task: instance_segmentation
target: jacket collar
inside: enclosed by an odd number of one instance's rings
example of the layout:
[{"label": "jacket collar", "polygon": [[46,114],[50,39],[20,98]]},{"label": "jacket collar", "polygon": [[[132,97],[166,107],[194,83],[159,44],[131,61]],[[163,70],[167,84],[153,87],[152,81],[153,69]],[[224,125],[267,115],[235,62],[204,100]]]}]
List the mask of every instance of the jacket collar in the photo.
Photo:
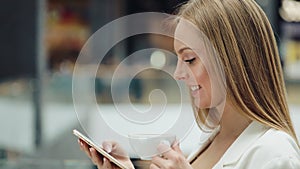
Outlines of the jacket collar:
[{"label": "jacket collar", "polygon": [[210,144],[219,132],[220,130],[220,126],[217,127],[217,128],[212,131],[212,133],[208,133],[202,132],[201,136],[200,137],[199,147],[196,151],[192,152],[193,153],[189,155],[187,159],[191,164],[203,150]]},{"label": "jacket collar", "polygon": [[233,143],[227,150],[224,154],[220,161],[217,163],[222,163],[223,167],[225,165],[228,165],[236,163],[249,147],[254,144],[254,142],[264,134],[269,128],[258,122],[254,121],[253,122],[249,124],[249,125]]}]

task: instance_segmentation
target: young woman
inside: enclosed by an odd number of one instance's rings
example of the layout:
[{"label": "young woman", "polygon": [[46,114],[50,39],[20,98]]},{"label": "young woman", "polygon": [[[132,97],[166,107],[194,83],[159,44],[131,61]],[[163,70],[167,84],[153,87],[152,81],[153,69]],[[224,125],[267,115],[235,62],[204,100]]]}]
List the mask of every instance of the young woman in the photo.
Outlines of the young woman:
[{"label": "young woman", "polygon": [[[290,117],[287,103],[284,83],[278,51],[272,29],[264,13],[254,0],[191,0],[180,8],[179,14],[179,21],[176,28],[174,47],[178,57],[178,62],[174,75],[176,79],[185,81],[190,90],[196,118],[200,127],[204,129],[211,129],[212,133],[209,139],[197,150],[187,158],[182,154],[178,144],[174,144],[171,150],[153,158],[150,168],[174,168],[182,169],[187,168],[211,169],[228,168],[251,169],[261,168],[268,169],[300,169],[300,151],[296,136]],[[116,167],[81,141],[79,141],[80,146],[99,168],[113,168]],[[117,143],[106,142],[103,147],[109,152],[117,152],[124,154]],[[205,35],[205,39],[193,34],[183,20],[188,20],[201,32]],[[128,156],[117,157],[130,168],[134,168]],[[220,63],[221,73],[211,68]],[[225,85],[222,86],[222,78],[214,78],[224,76]],[[164,149],[163,144],[157,149]]]}]

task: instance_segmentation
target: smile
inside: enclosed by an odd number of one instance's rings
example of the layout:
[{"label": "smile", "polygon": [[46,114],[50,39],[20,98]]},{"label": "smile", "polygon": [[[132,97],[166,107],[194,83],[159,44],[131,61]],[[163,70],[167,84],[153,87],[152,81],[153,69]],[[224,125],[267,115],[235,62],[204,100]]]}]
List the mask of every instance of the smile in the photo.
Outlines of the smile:
[{"label": "smile", "polygon": [[201,87],[198,85],[194,85],[190,87],[191,91],[195,91],[200,89]]}]

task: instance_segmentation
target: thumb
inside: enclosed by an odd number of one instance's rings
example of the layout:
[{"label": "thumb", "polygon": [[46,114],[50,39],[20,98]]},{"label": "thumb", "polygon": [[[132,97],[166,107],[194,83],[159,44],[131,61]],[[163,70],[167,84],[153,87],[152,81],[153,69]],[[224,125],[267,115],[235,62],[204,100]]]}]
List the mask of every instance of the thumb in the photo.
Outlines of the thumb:
[{"label": "thumb", "polygon": [[164,153],[170,150],[171,150],[170,145],[166,144],[166,142],[162,142],[158,144],[160,145],[157,146],[157,151],[160,153]]},{"label": "thumb", "polygon": [[177,152],[181,154],[183,154],[180,148],[180,143],[177,139],[172,145],[172,149]]},{"label": "thumb", "polygon": [[112,144],[109,142],[103,142],[102,144],[103,148],[107,153],[111,153],[112,149]]}]

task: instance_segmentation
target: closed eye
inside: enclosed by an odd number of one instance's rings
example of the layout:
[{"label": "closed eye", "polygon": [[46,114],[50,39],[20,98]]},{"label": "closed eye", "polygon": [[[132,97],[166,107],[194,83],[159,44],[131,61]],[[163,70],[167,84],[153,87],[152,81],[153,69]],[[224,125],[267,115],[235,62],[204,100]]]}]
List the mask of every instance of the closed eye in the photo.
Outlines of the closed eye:
[{"label": "closed eye", "polygon": [[194,62],[196,58],[192,58],[192,59],[185,60],[183,61],[188,63],[191,64],[193,63],[193,60]]}]

